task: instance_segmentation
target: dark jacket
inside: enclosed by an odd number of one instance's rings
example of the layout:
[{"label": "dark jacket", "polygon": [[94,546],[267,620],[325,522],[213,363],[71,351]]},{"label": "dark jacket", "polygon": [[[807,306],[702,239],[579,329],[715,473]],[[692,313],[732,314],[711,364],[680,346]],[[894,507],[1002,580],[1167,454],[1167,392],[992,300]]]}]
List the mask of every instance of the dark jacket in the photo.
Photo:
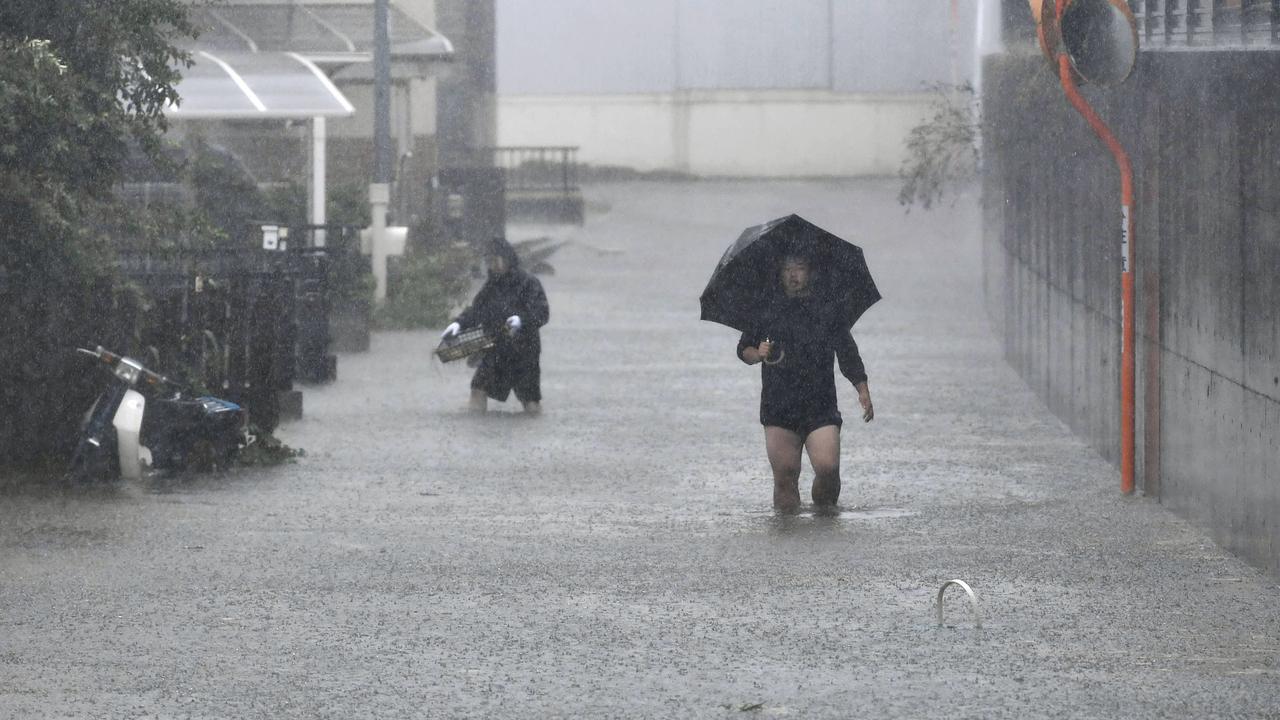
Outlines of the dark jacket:
[{"label": "dark jacket", "polygon": [[[509,269],[501,275],[490,275],[469,306],[455,320],[461,328],[466,329],[481,326],[497,338],[499,349],[513,349],[521,352],[540,351],[540,327],[548,323],[550,316],[549,305],[541,283],[536,277],[520,268],[519,259],[513,248],[503,240],[495,240],[493,250],[507,256]],[[522,327],[512,338],[506,331],[506,319],[513,315],[520,316]]]},{"label": "dark jacket", "polygon": [[741,335],[737,352],[740,359],[745,348],[757,346],[767,338],[775,344],[774,357],[782,360],[776,364],[762,364],[761,416],[771,416],[780,414],[806,416],[825,413],[837,409],[833,360],[838,359],[841,372],[854,386],[868,379],[856,344],[849,331],[835,322],[825,303],[812,298],[792,298],[779,300],[757,327]]}]

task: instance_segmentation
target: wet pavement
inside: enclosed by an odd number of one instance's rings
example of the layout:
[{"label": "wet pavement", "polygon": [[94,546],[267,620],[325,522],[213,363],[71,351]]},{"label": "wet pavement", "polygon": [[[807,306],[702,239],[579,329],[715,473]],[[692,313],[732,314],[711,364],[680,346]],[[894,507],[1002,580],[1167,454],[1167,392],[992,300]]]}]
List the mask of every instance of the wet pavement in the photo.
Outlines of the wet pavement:
[{"label": "wet pavement", "polygon": [[[466,415],[468,369],[431,361],[436,332],[379,333],[370,353],[340,357],[338,384],[305,390],[306,416],[279,433],[308,454],[296,464],[165,483],[62,493],[18,483],[0,494],[0,717],[925,717],[1280,717],[1280,586],[1151,501],[1120,496],[1116,472],[1047,412],[1006,364],[981,309],[976,203],[903,215],[891,181],[625,184],[588,187],[591,216],[552,261],[558,272],[545,278],[553,319],[544,332],[544,416],[530,420],[503,406],[483,418]],[[842,380],[844,509],[836,516],[775,516],[757,413],[759,371],[737,361],[733,331],[698,321],[697,297],[722,250],[745,225],[794,211],[862,245],[885,298],[856,327],[878,416],[869,426],[857,420],[855,395]],[[960,590],[947,591],[947,627],[934,625],[934,593],[951,577],[967,580],[979,598],[984,628],[977,629]],[[512,228],[513,238],[537,235],[540,228]]]}]

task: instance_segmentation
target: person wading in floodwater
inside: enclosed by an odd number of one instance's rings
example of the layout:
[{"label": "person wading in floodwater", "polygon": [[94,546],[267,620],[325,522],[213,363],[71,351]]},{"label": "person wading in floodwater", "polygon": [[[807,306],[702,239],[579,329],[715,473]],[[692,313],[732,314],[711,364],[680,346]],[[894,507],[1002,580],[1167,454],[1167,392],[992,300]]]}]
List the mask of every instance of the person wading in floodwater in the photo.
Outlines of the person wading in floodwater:
[{"label": "person wading in floodwater", "polygon": [[763,362],[760,419],[765,431],[766,450],[774,476],[773,504],[782,512],[797,512],[801,503],[798,483],[803,449],[807,451],[815,473],[812,489],[812,501],[817,508],[835,508],[841,488],[839,461],[841,418],[834,381],[833,356],[838,359],[841,372],[856,388],[863,411],[863,421],[872,421],[874,413],[863,362],[851,334],[838,323],[829,306],[811,294],[811,270],[808,258],[790,254],[782,260],[779,277],[783,293],[755,329],[742,333],[736,353],[749,366]]},{"label": "person wading in floodwater", "polygon": [[480,326],[495,339],[495,345],[484,354],[471,382],[470,410],[480,413],[486,412],[488,397],[504,403],[513,389],[527,414],[535,415],[541,413],[540,368],[540,327],[549,322],[549,305],[541,283],[536,277],[520,268],[519,258],[513,247],[503,238],[494,238],[485,259],[489,276],[471,304],[442,332],[442,338],[456,335],[464,329]]}]

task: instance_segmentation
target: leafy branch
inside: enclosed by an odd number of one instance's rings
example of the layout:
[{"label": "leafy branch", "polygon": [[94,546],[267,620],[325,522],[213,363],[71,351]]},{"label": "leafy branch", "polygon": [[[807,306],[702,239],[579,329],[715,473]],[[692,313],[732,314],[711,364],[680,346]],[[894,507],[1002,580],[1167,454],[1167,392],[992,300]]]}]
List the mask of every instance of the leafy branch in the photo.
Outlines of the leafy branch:
[{"label": "leafy branch", "polygon": [[917,204],[928,210],[948,192],[953,192],[972,181],[977,175],[979,155],[977,142],[980,124],[975,108],[973,87],[967,83],[957,86],[938,84],[931,88],[933,96],[929,103],[932,114],[929,119],[911,129],[906,142],[907,154],[899,173],[903,183],[898,196],[899,203],[909,208]]}]

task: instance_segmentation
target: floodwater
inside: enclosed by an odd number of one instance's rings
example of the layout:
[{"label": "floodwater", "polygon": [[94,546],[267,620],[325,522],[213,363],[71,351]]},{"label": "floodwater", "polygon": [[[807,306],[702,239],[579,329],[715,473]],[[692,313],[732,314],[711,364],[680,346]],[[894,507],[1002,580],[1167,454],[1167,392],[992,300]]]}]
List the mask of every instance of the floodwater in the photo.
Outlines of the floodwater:
[{"label": "floodwater", "polygon": [[[976,203],[903,215],[891,181],[639,183],[589,187],[590,217],[582,229],[511,228],[514,239],[552,231],[574,241],[552,258],[557,273],[544,278],[553,312],[544,336],[544,416],[528,419],[501,405],[484,418],[466,414],[468,369],[431,360],[436,332],[378,333],[371,353],[341,356],[337,384],[305,390],[305,417],[279,433],[308,454],[295,464],[164,484],[56,493],[18,485],[0,498],[0,717],[738,717],[745,712],[792,717],[1274,717],[1280,702],[1280,587],[1150,500],[1120,496],[1116,472],[1052,417],[1005,364],[982,311]],[[870,376],[877,419],[860,423],[852,390],[841,379],[843,491],[841,512],[776,516],[757,413],[759,372],[735,359],[736,333],[698,320],[697,298],[715,261],[743,227],[793,211],[862,245],[885,298],[854,329]],[[980,600],[984,629],[975,630],[961,590],[947,591],[947,628],[934,626],[934,593],[952,577],[967,580]]]}]

